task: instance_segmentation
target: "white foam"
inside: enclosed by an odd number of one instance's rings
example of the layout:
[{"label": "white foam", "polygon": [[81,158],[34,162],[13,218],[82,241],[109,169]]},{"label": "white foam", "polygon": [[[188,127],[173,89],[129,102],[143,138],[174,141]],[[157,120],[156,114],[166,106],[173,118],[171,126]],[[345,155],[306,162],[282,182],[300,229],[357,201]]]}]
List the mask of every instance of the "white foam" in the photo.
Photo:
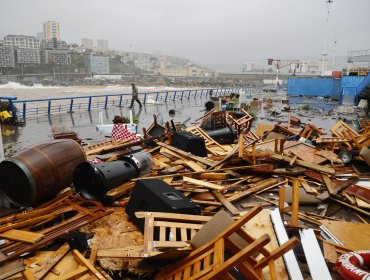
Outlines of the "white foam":
[{"label": "white foam", "polygon": [[0,85],[0,89],[48,89],[55,88],[59,88],[61,87],[49,86],[44,86],[41,84],[35,84],[31,86],[23,85],[19,83],[15,82],[9,82],[6,84],[2,84]]}]

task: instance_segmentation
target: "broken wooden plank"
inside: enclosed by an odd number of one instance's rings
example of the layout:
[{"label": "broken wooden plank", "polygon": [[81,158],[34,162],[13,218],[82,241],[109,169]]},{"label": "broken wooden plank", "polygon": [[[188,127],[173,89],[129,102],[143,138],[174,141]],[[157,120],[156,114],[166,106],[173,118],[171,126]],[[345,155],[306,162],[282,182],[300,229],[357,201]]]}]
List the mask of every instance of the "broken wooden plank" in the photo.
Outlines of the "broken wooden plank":
[{"label": "broken wooden plank", "polygon": [[183,176],[184,183],[185,182],[187,182],[200,186],[215,190],[223,190],[224,188],[224,187],[213,183],[207,182],[200,180],[194,179],[189,177]]},{"label": "broken wooden plank", "polygon": [[77,258],[77,260],[80,264],[84,266],[90,271],[99,279],[105,279],[105,278],[90,262],[82,256],[82,254],[77,250],[75,249],[72,251]]},{"label": "broken wooden plank", "polygon": [[276,178],[271,178],[264,180],[260,183],[257,183],[255,186],[240,193],[238,193],[227,199],[231,202],[234,202],[254,193],[264,189],[264,188],[271,187],[276,187],[281,185],[285,183],[284,181],[278,183],[278,179]]},{"label": "broken wooden plank", "polygon": [[335,198],[331,197],[328,198],[336,202],[346,206],[355,210],[358,212],[359,212],[366,215],[366,216],[370,217],[370,212],[367,211],[359,208],[350,204],[347,203]]},{"label": "broken wooden plank", "polygon": [[52,257],[48,258],[46,262],[42,264],[40,268],[33,272],[35,278],[38,279],[43,279],[56,264],[69,252],[70,248],[68,243],[66,243],[60,247],[55,253]]},{"label": "broken wooden plank", "polygon": [[23,265],[23,259],[19,259],[19,260],[14,261],[6,264],[0,267],[0,280],[2,280],[21,272],[25,270],[24,266]]},{"label": "broken wooden plank", "polygon": [[[321,172],[331,174],[335,174],[335,170],[333,168],[322,166],[306,161],[298,159],[294,162],[297,164],[310,169]],[[274,153],[273,153],[268,156],[270,157],[277,160],[281,160],[289,163],[293,159],[290,157]]]},{"label": "broken wooden plank", "polygon": [[336,195],[337,191],[333,186],[331,181],[329,177],[325,174],[322,174],[322,177],[326,186],[328,190],[331,195]]},{"label": "broken wooden plank", "polygon": [[216,180],[223,180],[228,179],[229,175],[226,173],[203,173],[199,175],[200,180],[201,179]]},{"label": "broken wooden plank", "polygon": [[12,229],[2,233],[0,233],[0,237],[10,240],[21,241],[29,243],[34,243],[44,237],[44,234],[40,233],[32,232],[21,230]]},{"label": "broken wooden plank", "polygon": [[186,166],[190,168],[194,171],[204,171],[205,169],[203,168],[195,162],[193,161],[188,161],[184,163],[185,165]]},{"label": "broken wooden plank", "polygon": [[213,190],[212,193],[217,200],[222,203],[227,210],[233,215],[239,215],[240,213],[240,211],[228,200],[219,192],[215,190]]},{"label": "broken wooden plank", "polygon": [[348,187],[344,190],[345,193],[353,195],[367,202],[368,203],[370,203],[370,189],[367,189],[356,185],[352,185]]}]

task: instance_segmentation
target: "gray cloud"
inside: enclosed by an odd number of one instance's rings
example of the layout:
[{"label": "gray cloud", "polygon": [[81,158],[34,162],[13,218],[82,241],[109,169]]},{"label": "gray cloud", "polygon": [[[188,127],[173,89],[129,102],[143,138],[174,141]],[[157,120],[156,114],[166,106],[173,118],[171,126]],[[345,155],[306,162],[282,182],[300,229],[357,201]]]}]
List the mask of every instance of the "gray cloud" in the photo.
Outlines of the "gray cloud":
[{"label": "gray cloud", "polygon": [[[0,0],[0,36],[11,34],[19,34],[34,35],[42,30],[42,21],[55,20],[60,22],[62,39],[71,42],[81,43],[81,38],[108,39],[110,47],[124,50],[149,52],[157,49],[166,54],[187,57],[197,62],[212,64],[221,63],[240,64],[246,61],[265,59],[269,57],[294,59],[298,58],[320,58],[323,51],[326,23],[326,0],[188,0],[184,1],[174,0],[62,0]],[[338,43],[336,53],[345,55],[347,51],[370,48],[370,37],[367,28],[370,24],[368,13],[370,6],[370,0],[334,0],[330,14],[328,38],[328,53],[333,50],[335,39]]]}]

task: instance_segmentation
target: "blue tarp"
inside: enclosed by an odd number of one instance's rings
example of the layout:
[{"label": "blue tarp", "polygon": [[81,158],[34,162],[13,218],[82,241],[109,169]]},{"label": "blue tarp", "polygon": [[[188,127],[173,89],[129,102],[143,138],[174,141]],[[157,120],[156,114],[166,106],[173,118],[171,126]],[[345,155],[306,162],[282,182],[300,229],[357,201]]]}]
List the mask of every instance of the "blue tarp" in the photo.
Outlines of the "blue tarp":
[{"label": "blue tarp", "polygon": [[341,89],[341,79],[331,78],[289,78],[288,80],[287,91],[288,95],[316,96],[336,98],[340,97]]}]

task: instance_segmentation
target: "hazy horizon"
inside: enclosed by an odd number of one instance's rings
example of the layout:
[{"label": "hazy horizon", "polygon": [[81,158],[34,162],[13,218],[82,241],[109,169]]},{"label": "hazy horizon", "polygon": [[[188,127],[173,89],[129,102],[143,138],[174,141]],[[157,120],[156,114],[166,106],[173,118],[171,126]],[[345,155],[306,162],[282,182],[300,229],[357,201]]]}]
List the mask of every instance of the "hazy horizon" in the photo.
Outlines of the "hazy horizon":
[{"label": "hazy horizon", "polygon": [[[248,0],[220,1],[205,0],[201,1],[190,0],[186,1],[162,0],[153,1],[145,0],[107,0],[53,1],[41,0],[1,0],[0,37],[13,34],[35,35],[42,30],[42,22],[53,19],[60,23],[61,39],[71,43],[81,44],[81,38],[93,38],[95,45],[97,39],[108,39],[110,48],[125,51],[153,53],[153,51],[159,51],[163,54],[185,57],[197,63],[210,65],[223,64],[242,64],[248,61],[264,61],[268,58],[285,59],[318,59],[322,58],[326,28],[326,19],[327,9],[325,0],[283,0],[279,1],[269,0],[252,1]],[[327,54],[332,55],[344,56],[352,50],[370,49],[370,38],[365,28],[370,22],[367,13],[370,7],[370,1],[366,0],[347,1],[343,0],[334,0],[330,11],[327,41]],[[334,51],[334,41],[337,42]]]}]

